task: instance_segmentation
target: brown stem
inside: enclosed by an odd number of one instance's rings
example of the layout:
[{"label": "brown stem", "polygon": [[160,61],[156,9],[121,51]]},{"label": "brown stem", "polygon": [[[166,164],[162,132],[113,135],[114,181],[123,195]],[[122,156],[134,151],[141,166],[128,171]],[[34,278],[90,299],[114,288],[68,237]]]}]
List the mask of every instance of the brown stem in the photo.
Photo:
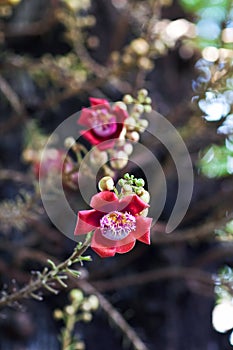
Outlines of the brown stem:
[{"label": "brown stem", "polygon": [[78,286],[85,292],[89,294],[94,294],[98,297],[101,308],[104,310],[111,320],[121,331],[127,338],[132,344],[135,350],[148,350],[147,346],[146,346],[138,336],[137,334],[126,321],[122,316],[110,303],[95,287],[86,281],[85,280],[81,280],[78,282]]},{"label": "brown stem", "polygon": [[11,294],[2,296],[0,300],[0,308],[5,307],[3,306],[11,305],[16,302],[22,299],[30,297],[33,293],[44,287],[49,286],[49,283],[56,281],[56,280],[60,273],[67,273],[70,266],[88,249],[92,235],[88,235],[86,240],[78,250],[76,247],[70,257],[63,262],[56,266],[55,270],[53,268],[49,270],[46,267],[44,270],[35,280],[31,280],[28,284],[15,292]]}]

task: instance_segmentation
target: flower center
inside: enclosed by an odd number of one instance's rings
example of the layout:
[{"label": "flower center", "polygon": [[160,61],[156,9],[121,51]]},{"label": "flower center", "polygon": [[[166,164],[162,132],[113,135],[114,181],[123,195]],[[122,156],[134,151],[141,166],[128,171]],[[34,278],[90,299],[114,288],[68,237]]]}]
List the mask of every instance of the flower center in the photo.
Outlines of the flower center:
[{"label": "flower center", "polygon": [[100,221],[100,226],[102,234],[105,238],[116,241],[121,240],[128,236],[131,231],[135,231],[136,229],[136,221],[135,217],[130,214],[126,212],[124,213],[116,211],[113,211],[103,216]]},{"label": "flower center", "polygon": [[108,110],[103,108],[95,111],[92,114],[92,122],[93,128],[95,132],[98,136],[104,137],[109,136],[116,132],[117,128],[116,119],[114,115],[110,114],[109,114]]}]

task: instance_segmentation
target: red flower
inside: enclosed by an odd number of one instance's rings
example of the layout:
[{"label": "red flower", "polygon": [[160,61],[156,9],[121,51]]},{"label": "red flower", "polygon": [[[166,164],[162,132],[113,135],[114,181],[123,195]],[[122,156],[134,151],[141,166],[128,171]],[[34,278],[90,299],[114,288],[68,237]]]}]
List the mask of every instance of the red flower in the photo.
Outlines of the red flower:
[{"label": "red flower", "polygon": [[117,253],[125,253],[129,251],[134,247],[136,240],[140,241],[147,244],[150,244],[150,230],[152,219],[138,215],[140,212],[149,206],[136,195],[130,195],[120,199],[112,192],[108,191],[103,191],[93,196],[90,203],[92,210],[84,210],[79,212],[77,223],[74,234],[79,235],[86,234],[91,231],[95,230],[94,233],[91,244],[91,248],[102,257],[108,257],[113,256]]},{"label": "red flower", "polygon": [[103,99],[94,98],[90,98],[91,108],[84,108],[81,113],[78,123],[88,128],[88,130],[81,131],[81,133],[85,139],[87,139],[92,145],[96,145],[98,148],[102,150],[114,147],[115,140],[113,139],[118,139],[123,129],[124,124],[124,120],[128,117],[128,113],[124,110],[118,106],[111,107],[107,100]]}]

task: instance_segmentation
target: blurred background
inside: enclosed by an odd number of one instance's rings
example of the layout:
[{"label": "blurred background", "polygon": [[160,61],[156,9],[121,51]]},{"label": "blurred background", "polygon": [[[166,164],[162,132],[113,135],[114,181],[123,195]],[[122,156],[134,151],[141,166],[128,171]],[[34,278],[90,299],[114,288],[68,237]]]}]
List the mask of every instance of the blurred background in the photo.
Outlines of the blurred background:
[{"label": "blurred background", "polygon": [[[81,280],[71,280],[67,289],[62,288],[57,296],[47,290],[43,291],[43,301],[28,299],[0,311],[0,348],[5,350],[78,349],[96,350],[100,349],[213,350],[231,349],[233,344],[233,303],[232,299],[233,263],[232,179],[233,167],[233,61],[233,2],[229,0],[59,0],[0,0],[0,270],[1,296],[8,295],[29,282],[32,270],[41,271],[49,258],[55,262],[64,260],[73,250],[75,243],[60,233],[48,219],[41,203],[38,188],[38,167],[42,150],[49,136],[59,124],[74,113],[89,105],[89,96],[115,101],[121,100],[125,94],[135,95],[139,89],[147,89],[152,102],[152,108],[167,118],[178,129],[186,144],[193,162],[194,176],[194,189],[189,209],[181,224],[172,234],[167,235],[164,230],[177,197],[177,173],[173,162],[165,147],[159,143],[152,145],[153,151],[164,171],[168,190],[165,206],[152,234],[152,244],[148,247],[139,243],[130,254],[103,260],[90,250],[93,261],[84,263]],[[73,203],[80,200],[78,188],[66,188],[66,196]],[[131,168],[135,175],[144,176],[137,168]],[[156,194],[153,190],[151,201],[156,202]],[[58,154],[54,152],[52,158],[56,163]],[[142,134],[141,144],[148,142]],[[78,317],[75,321],[71,318],[74,312]]]}]

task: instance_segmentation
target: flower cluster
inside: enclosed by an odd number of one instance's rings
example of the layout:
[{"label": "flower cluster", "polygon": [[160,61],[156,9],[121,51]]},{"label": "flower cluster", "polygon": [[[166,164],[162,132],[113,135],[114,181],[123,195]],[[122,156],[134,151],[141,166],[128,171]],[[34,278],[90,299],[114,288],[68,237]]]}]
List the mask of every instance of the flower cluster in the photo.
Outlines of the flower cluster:
[{"label": "flower cluster", "polygon": [[[107,100],[96,98],[90,98],[91,107],[82,110],[78,123],[87,128],[81,131],[81,135],[93,146],[90,156],[90,160],[91,166],[97,167],[109,161],[111,168],[115,170],[124,168],[127,164],[129,155],[133,152],[133,143],[139,141],[140,135],[145,130],[148,125],[148,121],[140,117],[145,113],[151,112],[151,100],[146,89],[142,89],[138,93],[136,100],[130,95],[125,95],[122,101],[117,102],[111,106]],[[108,175],[112,172],[105,171]]]},{"label": "flower cluster", "polygon": [[[145,213],[149,206],[147,202],[149,201],[149,197],[145,197],[146,201],[141,197],[135,193],[135,188],[139,189],[143,187],[143,179],[135,179],[126,174],[124,179],[121,179],[119,185],[123,185],[120,194],[116,194],[117,191],[114,186],[115,192],[108,190],[111,183],[109,176],[101,179],[99,186],[103,191],[93,196],[89,205],[94,209],[79,211],[77,223],[74,234],[81,235],[94,231],[91,243],[91,247],[96,253],[102,257],[108,257],[113,256],[117,253],[125,253],[133,249],[137,240],[150,245],[150,230],[152,219],[147,217]],[[130,190],[126,195],[124,187],[127,184],[130,188],[128,176],[133,183]],[[144,195],[149,192],[144,190]]]}]

